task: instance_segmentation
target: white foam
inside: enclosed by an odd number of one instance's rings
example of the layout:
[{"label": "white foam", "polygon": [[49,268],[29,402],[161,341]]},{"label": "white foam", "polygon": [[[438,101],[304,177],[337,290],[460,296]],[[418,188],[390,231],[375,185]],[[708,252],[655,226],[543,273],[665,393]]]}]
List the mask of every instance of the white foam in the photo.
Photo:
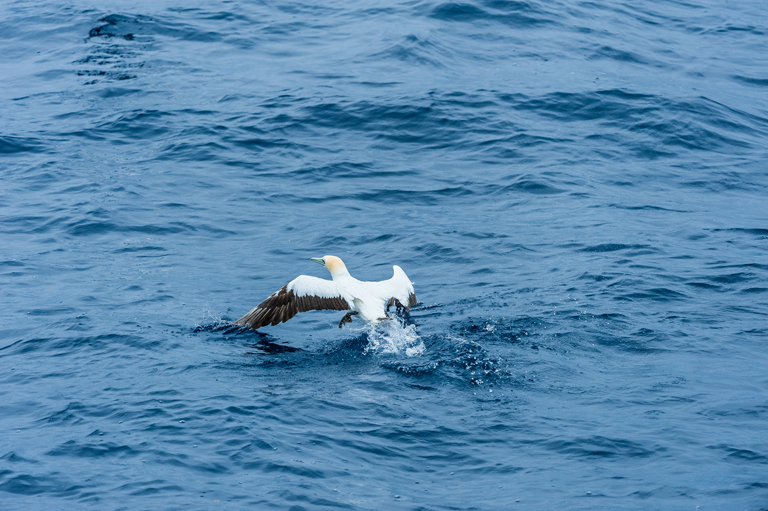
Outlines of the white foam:
[{"label": "white foam", "polygon": [[385,354],[396,354],[403,353],[407,356],[418,356],[423,354],[426,348],[417,333],[414,325],[406,325],[403,321],[398,318],[391,319],[393,320],[380,322],[378,325],[369,327],[368,334],[368,344],[365,350],[366,354],[372,353]]}]

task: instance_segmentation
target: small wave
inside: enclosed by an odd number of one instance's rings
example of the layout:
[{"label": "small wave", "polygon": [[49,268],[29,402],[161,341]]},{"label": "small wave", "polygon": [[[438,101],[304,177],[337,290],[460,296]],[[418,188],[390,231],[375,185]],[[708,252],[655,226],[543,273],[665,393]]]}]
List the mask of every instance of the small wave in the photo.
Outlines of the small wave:
[{"label": "small wave", "polygon": [[40,145],[36,139],[11,136],[0,136],[0,154],[9,154],[25,152],[33,152],[37,151]]},{"label": "small wave", "polygon": [[759,86],[768,86],[768,79],[736,75],[732,75],[731,78],[735,80],[743,83],[748,85]]},{"label": "small wave", "polygon": [[396,318],[391,321],[385,321],[375,326],[370,326],[367,334],[368,340],[368,344],[365,349],[364,354],[374,353],[383,354],[404,354],[409,357],[422,355],[425,351],[425,345],[417,333],[414,325],[405,323],[401,318]]},{"label": "small wave", "polygon": [[[528,28],[534,28],[546,24],[552,23],[552,21],[541,16],[542,12],[537,12],[530,4],[519,2],[512,2],[504,5],[504,8],[500,2],[492,5],[498,9],[490,10],[485,10],[472,4],[453,2],[439,4],[428,16],[438,20],[449,22],[477,23],[488,22],[495,22],[521,29]],[[522,14],[517,11],[533,11],[538,17]]]},{"label": "small wave", "polygon": [[649,245],[637,244],[606,243],[587,247],[578,250],[581,252],[611,252],[625,250],[654,250]]}]

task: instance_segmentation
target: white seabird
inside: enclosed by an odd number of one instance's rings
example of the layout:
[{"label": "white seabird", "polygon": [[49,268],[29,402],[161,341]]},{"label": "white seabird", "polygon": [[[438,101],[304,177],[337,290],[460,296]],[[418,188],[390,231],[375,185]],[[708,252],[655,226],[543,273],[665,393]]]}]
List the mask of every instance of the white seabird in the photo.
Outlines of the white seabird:
[{"label": "white seabird", "polygon": [[351,316],[358,315],[365,321],[374,325],[380,321],[390,319],[386,311],[391,305],[408,310],[417,303],[412,283],[402,269],[398,265],[393,266],[394,274],[392,278],[378,282],[370,282],[360,281],[351,276],[341,259],[335,256],[328,255],[321,258],[311,258],[311,260],[323,265],[331,272],[332,281],[305,275],[299,276],[270,296],[259,305],[237,320],[235,324],[257,329],[267,325],[275,325],[289,320],[298,313],[313,310],[350,310],[339,323],[339,329],[345,322],[351,322]]}]

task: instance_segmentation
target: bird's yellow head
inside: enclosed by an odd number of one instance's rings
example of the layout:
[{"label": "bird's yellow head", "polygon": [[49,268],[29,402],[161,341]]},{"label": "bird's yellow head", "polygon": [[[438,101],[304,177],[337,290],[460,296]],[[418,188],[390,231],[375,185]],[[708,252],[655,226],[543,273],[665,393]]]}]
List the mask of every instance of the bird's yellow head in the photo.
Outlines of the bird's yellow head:
[{"label": "bird's yellow head", "polygon": [[328,269],[331,274],[333,278],[343,275],[349,275],[345,265],[342,260],[338,257],[330,255],[327,255],[321,258],[311,258],[310,260],[315,262],[324,266]]}]

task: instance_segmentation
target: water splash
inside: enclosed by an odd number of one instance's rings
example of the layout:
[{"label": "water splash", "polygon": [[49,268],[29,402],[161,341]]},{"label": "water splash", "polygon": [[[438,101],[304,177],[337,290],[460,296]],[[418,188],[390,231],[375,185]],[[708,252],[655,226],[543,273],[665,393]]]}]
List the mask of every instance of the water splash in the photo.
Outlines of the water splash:
[{"label": "water splash", "polygon": [[379,354],[398,354],[403,353],[409,357],[422,355],[425,351],[425,345],[416,332],[415,326],[411,324],[407,324],[400,318],[394,318],[393,320],[382,322],[375,326],[370,326],[367,334],[368,340],[368,344],[365,349],[364,354],[376,353]]},{"label": "water splash", "polygon": [[230,322],[225,320],[221,317],[213,313],[207,303],[203,313],[204,317],[200,320],[196,322],[194,329],[195,332],[207,330],[216,330],[222,327],[228,327],[235,326]]}]

